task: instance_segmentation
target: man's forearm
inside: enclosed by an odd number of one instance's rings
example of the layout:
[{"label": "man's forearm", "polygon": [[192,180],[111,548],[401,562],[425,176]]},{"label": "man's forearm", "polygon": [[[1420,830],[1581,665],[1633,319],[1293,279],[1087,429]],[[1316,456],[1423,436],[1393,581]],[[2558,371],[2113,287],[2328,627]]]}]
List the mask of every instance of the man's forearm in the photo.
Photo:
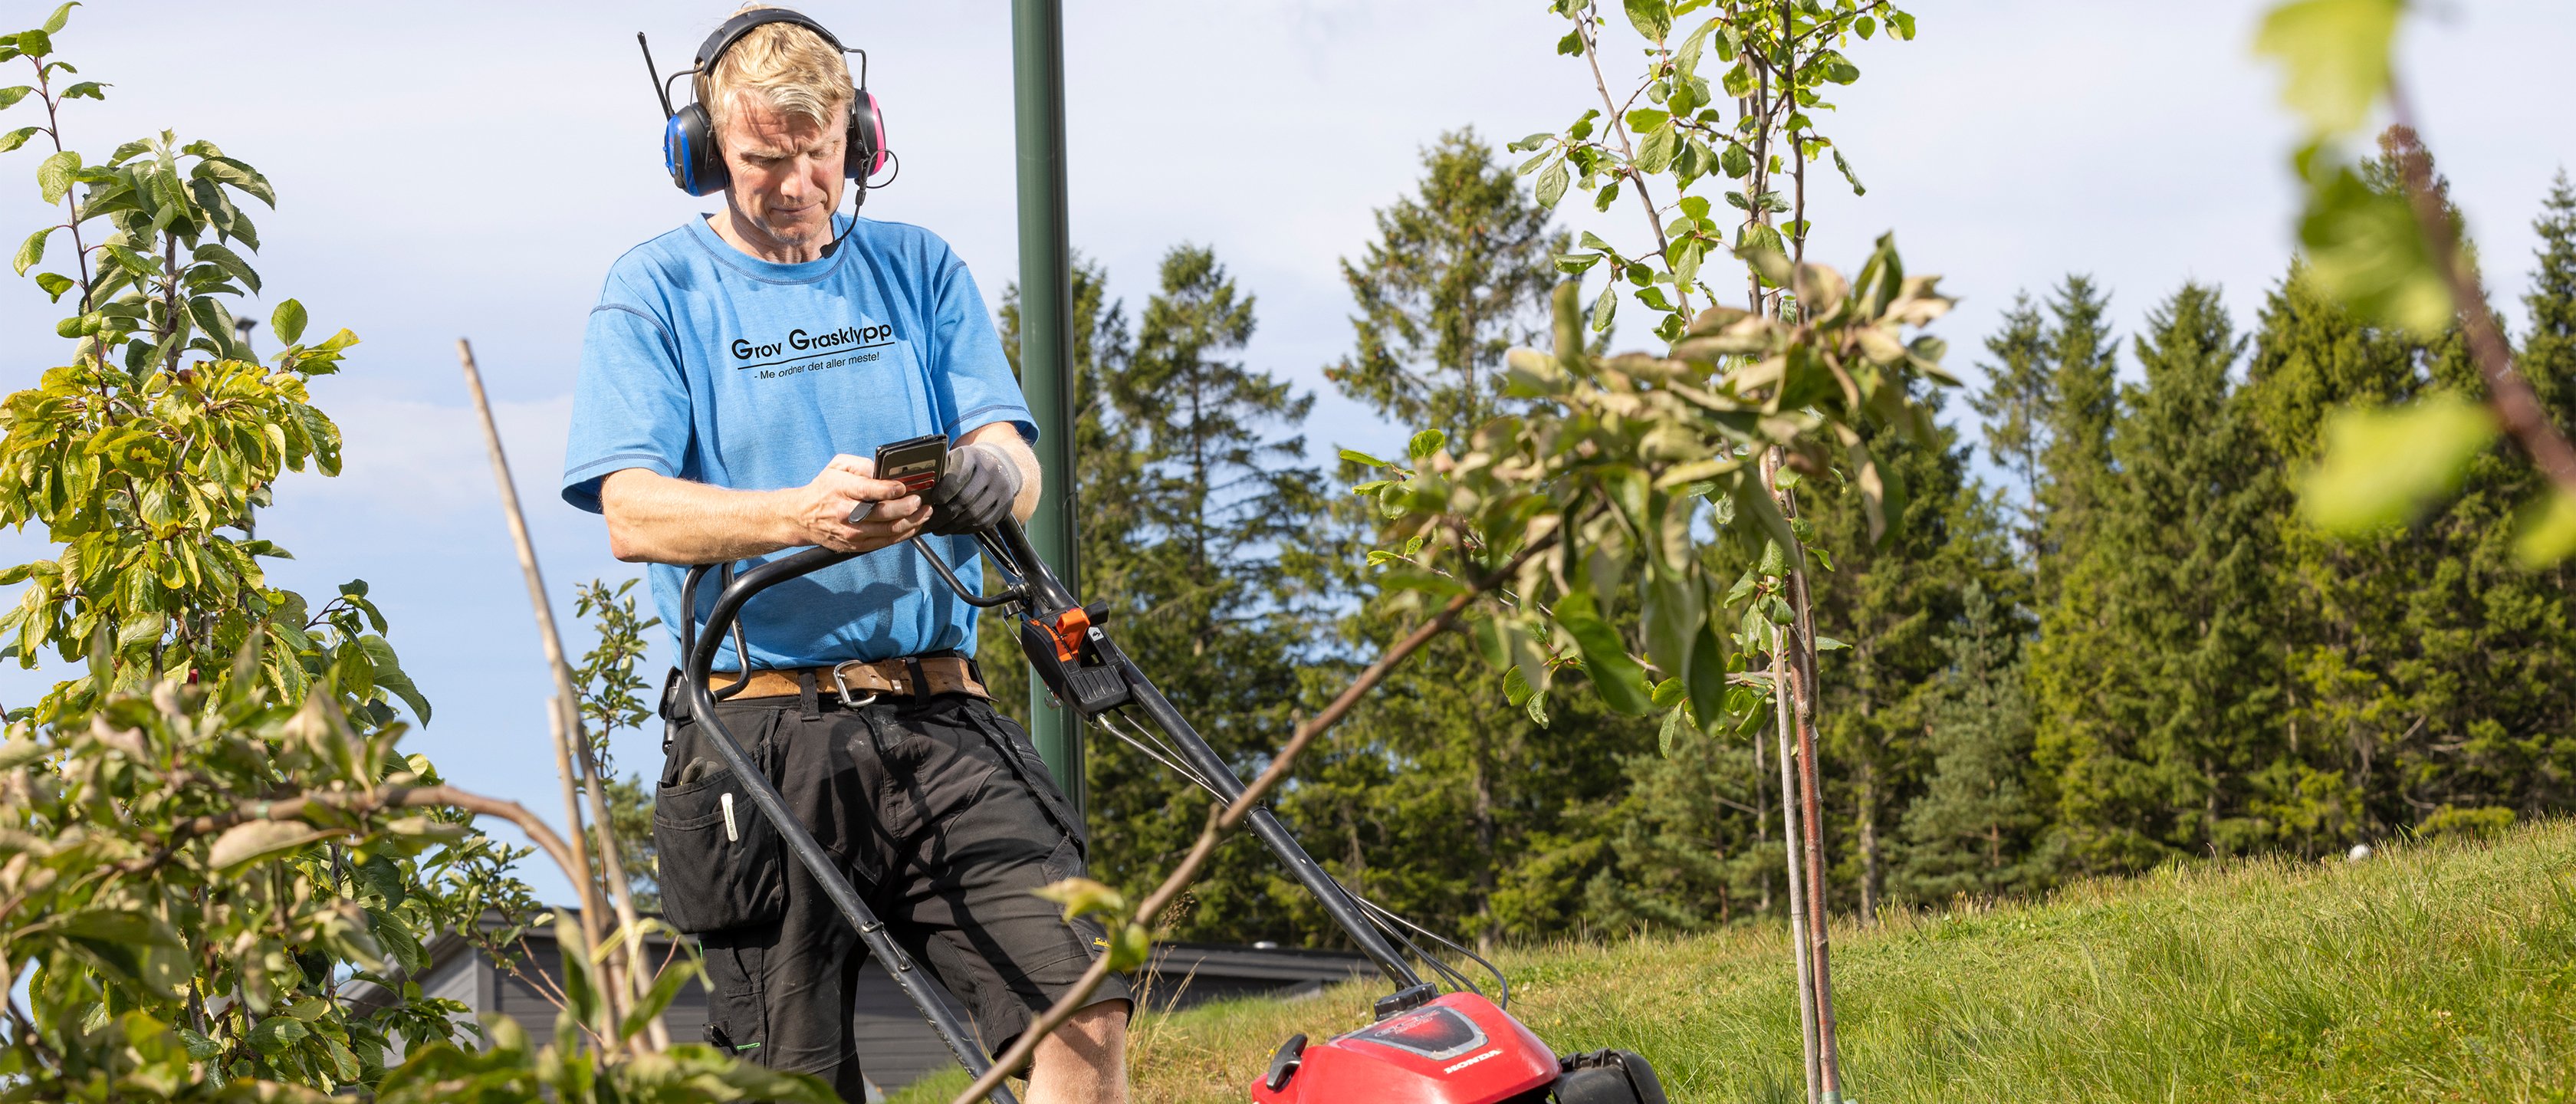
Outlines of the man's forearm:
[{"label": "man's forearm", "polygon": [[781,502],[785,491],[743,491],[663,476],[641,468],[612,473],[602,484],[601,495],[613,555],[621,561],[690,564],[723,562],[753,557],[801,543]]}]

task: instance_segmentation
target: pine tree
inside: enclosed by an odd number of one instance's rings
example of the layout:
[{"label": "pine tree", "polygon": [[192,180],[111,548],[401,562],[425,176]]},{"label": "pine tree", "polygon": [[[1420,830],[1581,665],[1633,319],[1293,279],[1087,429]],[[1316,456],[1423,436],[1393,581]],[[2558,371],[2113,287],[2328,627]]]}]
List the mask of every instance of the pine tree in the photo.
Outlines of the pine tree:
[{"label": "pine tree", "polygon": [[1405,427],[1441,429],[1457,441],[1504,409],[1497,375],[1505,351],[1515,344],[1534,344],[1546,321],[1544,307],[1557,278],[1550,259],[1568,248],[1566,236],[1548,231],[1549,213],[1529,196],[1471,127],[1446,133],[1421,156],[1425,175],[1418,191],[1375,213],[1379,236],[1356,263],[1345,258],[1341,269],[1361,312],[1352,319],[1356,349],[1325,374],[1346,393]]},{"label": "pine tree", "polygon": [[1892,887],[1897,898],[1933,906],[1961,896],[1994,897],[2033,894],[2048,887],[2050,870],[2046,857],[2036,854],[2047,817],[2041,797],[2027,778],[2033,739],[2022,655],[2026,629],[2021,617],[1973,581],[1962,595],[1961,615],[1939,642],[1949,664],[1933,683],[1925,743],[1933,764],[1922,793],[1904,810],[1905,859]]}]

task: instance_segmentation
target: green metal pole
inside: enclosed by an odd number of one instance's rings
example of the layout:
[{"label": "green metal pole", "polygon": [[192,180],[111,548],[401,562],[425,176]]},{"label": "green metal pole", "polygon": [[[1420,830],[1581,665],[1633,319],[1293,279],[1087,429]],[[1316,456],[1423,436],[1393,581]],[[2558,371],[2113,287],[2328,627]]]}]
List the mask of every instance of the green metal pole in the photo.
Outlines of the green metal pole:
[{"label": "green metal pole", "polygon": [[[1038,553],[1077,596],[1081,593],[1073,500],[1075,464],[1070,321],[1072,313],[1066,191],[1061,0],[1013,0],[1019,249],[1020,362],[1023,388],[1041,434],[1035,448],[1044,474],[1044,492],[1028,530]],[[1031,676],[1031,735],[1042,757],[1081,815],[1085,807],[1081,726],[1055,702],[1042,681]]]}]

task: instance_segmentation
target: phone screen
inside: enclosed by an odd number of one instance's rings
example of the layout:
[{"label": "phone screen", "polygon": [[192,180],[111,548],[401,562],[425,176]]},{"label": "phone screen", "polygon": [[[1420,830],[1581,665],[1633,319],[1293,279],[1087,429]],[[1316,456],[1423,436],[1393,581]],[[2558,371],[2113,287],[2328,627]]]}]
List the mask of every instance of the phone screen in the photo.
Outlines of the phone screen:
[{"label": "phone screen", "polygon": [[912,492],[918,494],[929,490],[942,474],[949,442],[944,435],[934,434],[880,446],[875,459],[876,477],[901,482]]}]

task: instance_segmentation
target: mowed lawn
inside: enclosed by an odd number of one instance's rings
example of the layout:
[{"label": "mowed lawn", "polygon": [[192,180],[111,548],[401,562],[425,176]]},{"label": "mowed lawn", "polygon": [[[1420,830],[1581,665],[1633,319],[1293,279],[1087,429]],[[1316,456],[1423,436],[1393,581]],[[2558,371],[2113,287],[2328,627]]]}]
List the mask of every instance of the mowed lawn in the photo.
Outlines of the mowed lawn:
[{"label": "mowed lawn", "polygon": [[[2136,879],[2077,883],[2041,903],[1891,917],[1875,929],[1836,928],[1834,964],[1846,1091],[1865,1103],[1982,1101],[2576,1101],[2576,825],[2561,821],[2514,830],[2495,840],[2393,847],[2362,863],[2255,860],[2176,865]],[[1500,960],[1515,980],[1513,1011],[1561,1052],[1622,1046],[1651,1057],[1677,1102],[1770,1102],[1799,1098],[1798,1044],[1787,942],[1777,930],[1524,949]],[[1321,1038],[1362,1024],[1375,987],[1346,986],[1302,1002],[1239,1001],[1139,1020],[1131,1054],[1139,1102],[1239,1101],[1277,1043],[1295,1031]],[[935,1077],[896,1100],[946,1100],[963,1080]]]}]

